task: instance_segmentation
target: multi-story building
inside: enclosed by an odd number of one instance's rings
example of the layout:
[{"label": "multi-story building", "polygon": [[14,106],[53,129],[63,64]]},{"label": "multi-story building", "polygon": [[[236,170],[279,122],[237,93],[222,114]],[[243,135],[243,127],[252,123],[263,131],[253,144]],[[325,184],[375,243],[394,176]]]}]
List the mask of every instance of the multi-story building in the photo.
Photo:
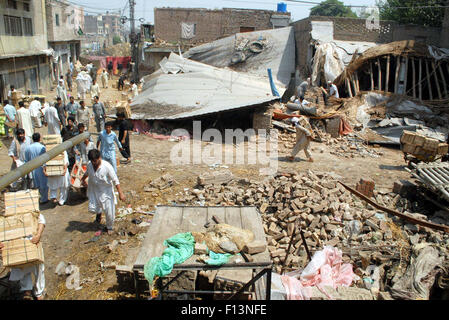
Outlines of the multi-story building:
[{"label": "multi-story building", "polygon": [[46,17],[48,37],[48,44],[54,51],[54,57],[52,65],[52,71],[56,79],[67,72],[70,62],[76,62],[81,53],[81,36],[84,26],[84,11],[82,7],[77,7],[66,1],[52,0],[46,0]]},{"label": "multi-story building", "polygon": [[123,41],[125,35],[124,31],[124,27],[120,20],[120,15],[118,14],[106,12],[106,14],[100,15],[85,15],[85,36],[83,40],[83,48],[93,51],[98,51],[105,47],[114,45],[114,37],[119,37]]},{"label": "multi-story building", "polygon": [[4,0],[0,0],[0,99],[5,99],[10,85],[14,85],[16,89],[20,90],[24,93],[28,92],[37,93],[48,90],[51,84],[49,63],[51,53],[48,49],[47,36],[47,28],[45,22],[45,0],[24,1]]}]

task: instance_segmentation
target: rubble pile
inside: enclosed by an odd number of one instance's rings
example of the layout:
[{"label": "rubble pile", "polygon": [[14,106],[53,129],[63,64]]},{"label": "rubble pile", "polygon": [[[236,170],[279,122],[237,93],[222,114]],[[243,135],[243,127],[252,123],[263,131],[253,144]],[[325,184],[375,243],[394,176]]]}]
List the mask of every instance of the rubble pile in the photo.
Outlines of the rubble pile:
[{"label": "rubble pile", "polygon": [[[440,249],[440,255],[446,256],[445,260],[449,259],[449,236],[441,232],[402,222],[398,217],[391,217],[360,200],[337,182],[342,178],[333,173],[309,172],[302,173],[280,173],[261,182],[251,181],[247,179],[233,180],[229,183],[200,186],[192,190],[186,190],[179,195],[178,201],[184,204],[197,204],[211,206],[257,206],[261,214],[270,253],[278,274],[286,258],[286,271],[302,269],[308,264],[308,257],[299,230],[295,227],[295,223],[299,224],[303,232],[309,250],[312,254],[326,246],[338,247],[343,253],[343,261],[352,264],[356,273],[361,279],[356,286],[370,288],[374,281],[369,275],[382,273],[382,288],[392,280],[398,280],[407,268],[413,245],[427,242]],[[386,207],[397,208],[404,212],[413,208],[414,204],[401,196],[392,192],[381,192],[375,191],[373,200]],[[430,219],[419,213],[415,217],[449,225],[449,216],[437,211]],[[295,234],[288,257],[286,252],[293,232]]]}]

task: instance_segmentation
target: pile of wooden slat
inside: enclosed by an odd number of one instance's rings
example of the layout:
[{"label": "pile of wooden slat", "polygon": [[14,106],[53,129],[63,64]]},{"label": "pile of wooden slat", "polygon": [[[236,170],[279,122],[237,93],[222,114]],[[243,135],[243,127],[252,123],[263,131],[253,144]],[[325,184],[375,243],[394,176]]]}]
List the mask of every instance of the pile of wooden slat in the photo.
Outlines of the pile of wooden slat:
[{"label": "pile of wooden slat", "polygon": [[12,193],[5,193],[5,212],[0,217],[0,240],[4,245],[2,252],[2,263],[4,267],[18,267],[22,268],[37,263],[44,262],[44,258],[42,244],[34,244],[29,240],[37,231],[38,227],[39,205],[39,194],[37,190],[28,190]]},{"label": "pile of wooden slat", "polygon": [[[52,159],[46,163],[46,172],[49,177],[54,176],[62,176],[64,172],[64,154],[62,153],[56,157]],[[58,145],[62,143],[62,139],[60,135],[44,135],[43,138],[43,143],[46,147],[46,151],[49,151]]]},{"label": "pile of wooden slat", "polygon": [[409,131],[404,131],[402,135],[400,140],[402,147],[403,152],[418,156],[431,156],[444,155],[448,153],[449,146],[445,143],[441,143],[439,140],[427,137],[418,133]]}]

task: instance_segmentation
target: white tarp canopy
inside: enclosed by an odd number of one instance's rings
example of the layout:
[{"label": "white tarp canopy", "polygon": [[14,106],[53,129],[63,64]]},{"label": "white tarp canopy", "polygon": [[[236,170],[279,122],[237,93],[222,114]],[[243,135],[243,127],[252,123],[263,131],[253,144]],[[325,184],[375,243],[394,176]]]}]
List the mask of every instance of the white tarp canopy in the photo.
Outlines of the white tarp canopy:
[{"label": "white tarp canopy", "polygon": [[311,81],[314,85],[318,85],[321,76],[325,76],[322,80],[326,82],[335,80],[343,71],[345,68],[351,61],[356,53],[360,54],[368,49],[377,45],[376,43],[370,42],[361,42],[339,41],[335,40],[330,42],[322,42],[318,41],[316,45],[316,51],[313,60]]},{"label": "white tarp canopy", "polygon": [[[267,69],[271,68],[275,84],[278,88],[282,86],[287,87],[291,79],[291,74],[295,72],[295,42],[294,31],[292,27],[281,28],[268,30],[240,33],[193,48],[182,55],[187,58],[217,67],[231,67],[233,70],[243,72],[261,77],[268,78]],[[233,64],[231,60],[236,53],[243,51],[246,55],[245,47],[255,41],[259,42],[264,45],[262,51],[253,55],[250,51],[248,58],[242,62]]]},{"label": "white tarp canopy", "polygon": [[[145,79],[144,89],[140,95],[135,98],[131,105],[133,119],[145,119],[149,120],[158,119],[182,119],[258,105],[279,99],[272,95],[269,79],[238,72],[225,68],[218,68],[202,63],[183,58],[171,52],[169,59],[165,58],[160,63],[161,68],[150,76]],[[284,93],[285,89],[277,88],[280,94]]]}]

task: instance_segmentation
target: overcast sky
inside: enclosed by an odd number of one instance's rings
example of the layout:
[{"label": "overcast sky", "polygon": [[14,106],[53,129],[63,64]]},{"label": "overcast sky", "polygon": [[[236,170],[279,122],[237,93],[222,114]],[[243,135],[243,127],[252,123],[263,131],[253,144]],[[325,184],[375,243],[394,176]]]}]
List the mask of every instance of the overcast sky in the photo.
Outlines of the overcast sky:
[{"label": "overcast sky", "polygon": [[[305,4],[286,1],[264,0],[164,0],[160,1],[150,0],[136,0],[136,19],[144,18],[147,23],[154,23],[154,7],[180,7],[203,8],[213,9],[230,8],[242,8],[259,9],[276,10],[278,2],[283,2],[287,4],[287,11],[291,12],[293,22],[305,18],[309,15],[310,8],[314,6],[313,4]],[[128,2],[128,0],[69,0],[69,2],[75,3],[84,6],[86,13],[93,14],[103,12],[107,10],[123,10]],[[375,0],[342,0],[347,5],[370,6],[375,5]],[[127,6],[124,15],[129,16],[129,6]],[[311,2],[320,2],[320,0],[307,0]]]}]

